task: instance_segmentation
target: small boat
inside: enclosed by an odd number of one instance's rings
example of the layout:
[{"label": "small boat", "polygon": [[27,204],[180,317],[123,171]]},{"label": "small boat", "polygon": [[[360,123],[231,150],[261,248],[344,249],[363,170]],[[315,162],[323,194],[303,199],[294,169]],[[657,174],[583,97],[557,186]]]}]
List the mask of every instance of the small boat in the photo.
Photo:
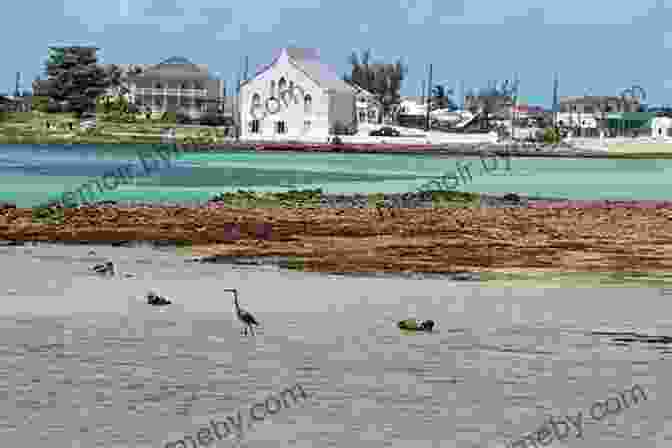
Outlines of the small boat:
[{"label": "small boat", "polygon": [[403,330],[414,331],[421,331],[432,332],[435,324],[433,320],[420,321],[416,319],[408,319],[397,322],[398,327]]}]

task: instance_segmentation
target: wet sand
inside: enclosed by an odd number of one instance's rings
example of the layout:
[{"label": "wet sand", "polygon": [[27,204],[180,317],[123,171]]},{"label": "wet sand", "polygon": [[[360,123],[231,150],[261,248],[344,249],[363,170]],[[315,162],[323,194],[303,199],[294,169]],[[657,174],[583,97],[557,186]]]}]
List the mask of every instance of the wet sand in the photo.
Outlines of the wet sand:
[{"label": "wet sand", "polygon": [[[666,320],[672,304],[650,289],[569,289],[487,288],[475,283],[335,277],[321,274],[188,263],[170,250],[30,244],[22,247],[0,247],[0,260],[6,274],[0,294],[0,395],[0,438],[7,446],[162,447],[240,410],[245,413],[250,406],[299,382],[313,398],[270,416],[246,430],[241,445],[228,438],[215,446],[296,447],[332,446],[373,447],[502,447],[529,431],[536,431],[549,415],[557,417],[585,412],[583,441],[571,433],[568,444],[603,448],[660,447],[670,436],[669,387],[665,387],[670,369],[672,322]],[[618,394],[636,384],[644,387],[648,400],[597,422],[587,414],[592,403]],[[231,311],[231,297],[221,289],[239,288],[241,304],[262,323],[254,337],[243,337]],[[398,320],[410,317],[431,318],[437,322],[434,333],[408,334],[395,327]],[[165,313],[135,301],[151,287],[174,302]],[[103,278],[89,273],[89,266],[111,258],[128,278]]]}]

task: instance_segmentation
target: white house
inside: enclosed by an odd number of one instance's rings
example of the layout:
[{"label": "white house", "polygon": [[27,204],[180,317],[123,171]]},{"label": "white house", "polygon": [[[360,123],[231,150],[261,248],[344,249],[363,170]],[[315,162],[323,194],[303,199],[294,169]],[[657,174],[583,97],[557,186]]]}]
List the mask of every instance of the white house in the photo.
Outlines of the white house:
[{"label": "white house", "polygon": [[255,76],[241,84],[239,100],[240,110],[241,140],[305,140],[326,141],[335,125],[339,122],[347,126],[356,126],[356,90],[341,79],[336,72],[321,62],[317,50],[288,47],[280,50],[270,64],[257,71]]},{"label": "white house", "polygon": [[371,125],[380,123],[382,118],[382,105],[374,94],[354,84],[350,84],[356,90],[356,104],[358,124],[367,124]]},{"label": "white house", "polygon": [[560,112],[556,114],[558,126],[561,126],[587,128],[598,128],[598,123],[596,117],[600,116],[594,113],[576,112],[571,113],[565,112]]},{"label": "white house", "polygon": [[654,117],[651,122],[652,130],[652,136],[656,138],[661,138],[672,137],[672,119],[668,117]]},{"label": "white house", "polygon": [[414,116],[425,116],[427,111],[427,102],[423,103],[420,99],[408,97],[402,98],[398,108],[399,115]]}]

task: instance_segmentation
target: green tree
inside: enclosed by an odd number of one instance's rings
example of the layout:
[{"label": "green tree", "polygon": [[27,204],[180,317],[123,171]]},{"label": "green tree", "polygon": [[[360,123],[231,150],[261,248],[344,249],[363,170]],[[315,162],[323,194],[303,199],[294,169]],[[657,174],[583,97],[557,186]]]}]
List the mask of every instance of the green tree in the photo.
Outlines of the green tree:
[{"label": "green tree", "polygon": [[91,110],[95,103],[95,99],[106,91],[111,85],[111,75],[97,63],[96,47],[51,47],[49,58],[45,65],[45,70],[49,82],[44,85],[47,95],[58,103],[67,102],[72,110],[79,114]]},{"label": "green tree", "polygon": [[383,106],[383,112],[388,115],[394,106],[400,103],[400,95],[401,83],[405,79],[407,72],[407,68],[400,59],[393,64],[379,63],[371,63],[371,50],[367,50],[362,53],[361,59],[354,51],[349,58],[349,62],[352,66],[350,75],[344,75],[343,79],[347,82],[354,84],[374,94]]},{"label": "green tree", "polygon": [[45,96],[34,95],[31,99],[32,99],[32,108],[37,111],[46,113],[48,111],[49,97]]},{"label": "green tree", "polygon": [[113,121],[128,120],[129,110],[129,106],[128,102],[124,96],[100,95],[96,100],[96,113],[103,115],[104,119]]}]

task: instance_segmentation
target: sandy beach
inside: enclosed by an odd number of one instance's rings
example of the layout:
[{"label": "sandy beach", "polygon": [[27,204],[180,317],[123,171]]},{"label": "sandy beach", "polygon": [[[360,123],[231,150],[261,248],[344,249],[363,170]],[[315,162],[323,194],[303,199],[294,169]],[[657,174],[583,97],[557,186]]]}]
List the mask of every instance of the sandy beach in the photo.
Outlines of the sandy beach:
[{"label": "sandy beach", "polygon": [[[328,440],[333,446],[403,447],[409,444],[457,447],[500,447],[539,427],[548,414],[561,417],[565,409],[583,410],[637,383],[645,388],[649,400],[603,422],[585,422],[584,442],[595,447],[658,447],[669,437],[666,403],[670,391],[657,380],[668,376],[670,347],[630,333],[658,336],[671,335],[672,323],[660,318],[672,304],[652,288],[603,289],[488,287],[475,282],[344,277],[279,269],[190,263],[173,250],[82,245],[27,244],[0,248],[0,260],[6,273],[0,294],[3,305],[0,315],[0,395],[0,439],[12,446],[52,446],[164,448],[208,425],[211,418],[220,421],[240,410],[245,418],[248,407],[299,382],[313,398],[246,428],[240,439],[243,446],[308,448]],[[254,337],[245,337],[231,312],[232,300],[222,289],[239,288],[241,304],[262,323]],[[434,334],[403,334],[395,323],[409,316],[436,320]],[[141,299],[150,288],[174,301],[166,311],[143,305]],[[94,263],[113,259],[122,276],[101,278],[88,270]],[[239,438],[231,437],[216,446],[238,446]],[[614,345],[619,336],[631,341]]]}]

